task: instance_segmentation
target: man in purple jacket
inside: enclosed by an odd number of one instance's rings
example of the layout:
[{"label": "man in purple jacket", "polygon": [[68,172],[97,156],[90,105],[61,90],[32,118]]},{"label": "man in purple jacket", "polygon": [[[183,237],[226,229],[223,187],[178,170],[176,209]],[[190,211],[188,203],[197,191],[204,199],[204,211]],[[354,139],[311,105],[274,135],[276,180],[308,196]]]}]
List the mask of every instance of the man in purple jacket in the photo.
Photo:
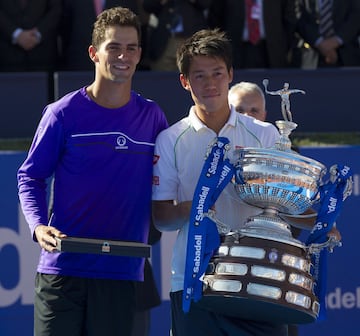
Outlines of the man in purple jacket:
[{"label": "man in purple jacket", "polygon": [[[102,12],[94,25],[92,43],[89,48],[89,55],[95,66],[95,81],[88,86],[68,94],[45,108],[27,158],[18,171],[19,199],[33,238],[42,248],[36,276],[34,312],[34,325],[35,335],[130,335],[135,307],[135,281],[142,281],[144,259],[140,258],[94,254],[56,252],[56,237],[70,236],[102,239],[147,242],[151,213],[152,168],[155,138],[160,131],[168,126],[164,114],[156,103],[145,99],[131,90],[132,78],[141,55],[140,37],[140,24],[137,17],[127,8],[116,7]],[[47,199],[48,181],[54,177],[52,213],[49,220]]]}]

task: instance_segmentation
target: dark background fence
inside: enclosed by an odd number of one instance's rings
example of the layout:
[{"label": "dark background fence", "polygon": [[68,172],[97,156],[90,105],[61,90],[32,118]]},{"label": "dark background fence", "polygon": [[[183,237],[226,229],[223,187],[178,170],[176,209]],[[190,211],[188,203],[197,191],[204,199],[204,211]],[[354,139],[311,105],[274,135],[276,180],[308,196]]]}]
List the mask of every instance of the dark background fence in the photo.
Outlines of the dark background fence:
[{"label": "dark background fence", "polygon": [[[294,122],[298,124],[297,132],[358,132],[360,128],[360,111],[359,90],[360,68],[338,68],[334,69],[300,70],[296,69],[278,70],[241,70],[235,71],[233,84],[239,81],[253,81],[262,87],[262,79],[269,78],[269,91],[274,91],[282,88],[285,82],[290,83],[290,89],[301,89],[307,92],[303,94],[291,94],[291,107]],[[58,72],[49,80],[46,73],[0,73],[0,98],[2,103],[0,129],[0,138],[27,138],[32,137],[44,107],[46,103],[62,96],[68,92],[90,83],[94,76],[93,72]],[[171,124],[186,115],[192,103],[190,94],[181,87],[177,73],[171,72],[163,72],[145,71],[134,74],[133,89],[147,98],[157,101],[166,114]],[[268,120],[272,122],[281,118],[280,101],[280,96],[267,96]]]}]

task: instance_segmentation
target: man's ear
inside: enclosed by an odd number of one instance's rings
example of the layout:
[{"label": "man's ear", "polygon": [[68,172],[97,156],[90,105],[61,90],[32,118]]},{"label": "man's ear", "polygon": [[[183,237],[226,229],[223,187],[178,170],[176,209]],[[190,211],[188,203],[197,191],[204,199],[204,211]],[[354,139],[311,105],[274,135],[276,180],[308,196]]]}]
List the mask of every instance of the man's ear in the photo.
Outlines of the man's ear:
[{"label": "man's ear", "polygon": [[91,60],[95,63],[98,61],[98,58],[96,53],[97,49],[92,45],[90,45],[88,49],[88,53]]},{"label": "man's ear", "polygon": [[233,68],[232,66],[229,70],[229,83],[230,85],[233,80],[234,73]]},{"label": "man's ear", "polygon": [[183,86],[184,89],[189,91],[190,90],[190,86],[188,80],[185,76],[184,74],[180,74],[179,78],[182,86]]}]

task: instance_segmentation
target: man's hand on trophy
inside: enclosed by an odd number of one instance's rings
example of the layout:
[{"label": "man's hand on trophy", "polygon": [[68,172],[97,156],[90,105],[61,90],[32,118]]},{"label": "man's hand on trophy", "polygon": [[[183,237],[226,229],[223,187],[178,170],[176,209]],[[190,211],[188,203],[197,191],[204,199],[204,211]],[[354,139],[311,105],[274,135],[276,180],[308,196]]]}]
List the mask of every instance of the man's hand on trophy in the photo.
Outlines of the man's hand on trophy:
[{"label": "man's hand on trophy", "polygon": [[337,229],[335,225],[337,223],[334,223],[334,225],[327,235],[328,239],[328,243],[327,248],[330,253],[332,253],[334,248],[337,247],[341,247],[342,245],[341,239],[341,235],[339,231]]},{"label": "man's hand on trophy", "polygon": [[327,236],[329,239],[332,238],[336,241],[340,242],[342,238],[341,235],[340,231],[336,228],[335,223],[334,223],[333,227],[331,229],[328,233]]}]

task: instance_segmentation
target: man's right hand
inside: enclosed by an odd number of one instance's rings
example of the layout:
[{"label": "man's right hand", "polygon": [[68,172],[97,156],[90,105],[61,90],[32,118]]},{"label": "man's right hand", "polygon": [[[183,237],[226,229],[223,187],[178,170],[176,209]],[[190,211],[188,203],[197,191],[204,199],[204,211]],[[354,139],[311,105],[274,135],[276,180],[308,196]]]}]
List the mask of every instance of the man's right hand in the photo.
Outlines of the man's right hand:
[{"label": "man's right hand", "polygon": [[55,237],[63,238],[67,236],[61,232],[54,227],[46,225],[38,225],[35,229],[34,233],[38,242],[40,246],[40,247],[49,252],[55,252],[57,251],[56,247],[57,243]]}]

